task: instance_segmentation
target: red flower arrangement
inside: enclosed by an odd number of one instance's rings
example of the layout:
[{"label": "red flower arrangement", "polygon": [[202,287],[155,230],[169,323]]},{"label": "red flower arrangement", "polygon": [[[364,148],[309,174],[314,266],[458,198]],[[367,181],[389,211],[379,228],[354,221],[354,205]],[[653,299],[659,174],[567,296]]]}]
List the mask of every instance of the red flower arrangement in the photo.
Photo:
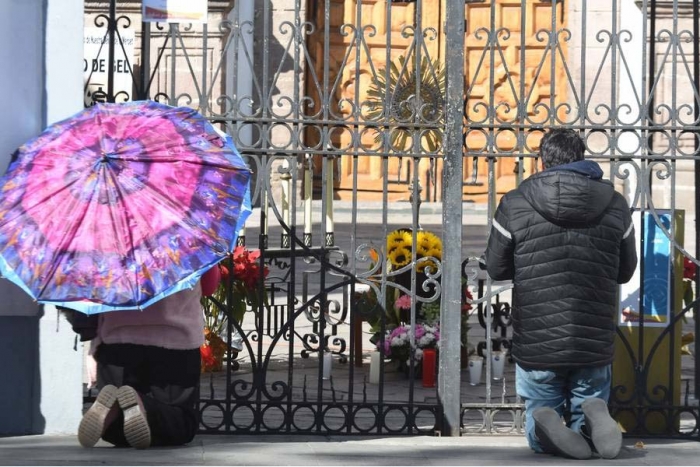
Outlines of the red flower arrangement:
[{"label": "red flower arrangement", "polygon": [[205,297],[201,300],[205,321],[205,344],[201,347],[202,365],[203,371],[215,371],[221,368],[221,361],[223,357],[222,346],[227,346],[220,337],[227,329],[227,317],[231,318],[240,325],[249,304],[253,310],[257,310],[261,298],[267,305],[267,297],[265,293],[259,293],[260,280],[266,278],[269,272],[268,267],[260,264],[260,251],[247,249],[241,246],[235,248],[234,252],[219,264],[221,280],[217,289],[212,297],[215,301],[224,305],[224,310],[220,309],[213,301]]}]

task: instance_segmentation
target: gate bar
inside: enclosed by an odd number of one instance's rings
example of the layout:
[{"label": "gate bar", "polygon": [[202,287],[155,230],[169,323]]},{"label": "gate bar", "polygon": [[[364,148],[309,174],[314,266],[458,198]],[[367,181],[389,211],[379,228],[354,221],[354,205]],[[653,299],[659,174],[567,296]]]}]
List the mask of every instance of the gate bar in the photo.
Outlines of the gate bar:
[{"label": "gate bar", "polygon": [[446,0],[446,42],[451,46],[446,62],[447,87],[446,92],[446,119],[444,136],[445,146],[443,181],[443,246],[444,244],[441,310],[441,344],[439,364],[438,395],[443,414],[442,423],[442,434],[446,436],[460,436],[460,401],[461,286],[462,204],[462,186],[463,160],[462,147],[464,96],[464,81],[465,5],[464,0]]},{"label": "gate bar", "polygon": [[[693,55],[693,82],[696,92],[700,92],[700,0],[693,0],[693,36],[694,40]],[[700,258],[700,193],[697,191],[700,186],[700,160],[695,159],[694,164],[695,224],[695,259]],[[700,392],[700,360],[694,357],[694,394],[697,396]],[[700,307],[696,304],[693,308],[694,331],[696,340],[700,337],[700,319],[697,318],[700,311]],[[700,105],[697,99],[694,99],[695,126],[700,118]],[[696,267],[694,280],[696,288],[696,293],[700,288],[700,268]],[[700,149],[700,145],[697,134],[694,140],[694,155],[698,155]]]}]

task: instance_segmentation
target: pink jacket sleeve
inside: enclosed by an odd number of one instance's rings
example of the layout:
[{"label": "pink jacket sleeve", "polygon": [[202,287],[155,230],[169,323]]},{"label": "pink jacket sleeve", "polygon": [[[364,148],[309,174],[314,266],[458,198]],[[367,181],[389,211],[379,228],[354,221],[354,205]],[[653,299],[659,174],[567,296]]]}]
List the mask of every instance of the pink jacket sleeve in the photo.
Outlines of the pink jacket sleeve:
[{"label": "pink jacket sleeve", "polygon": [[218,265],[215,265],[202,275],[201,280],[201,288],[203,296],[208,296],[213,294],[216,290],[220,282],[220,270]]}]

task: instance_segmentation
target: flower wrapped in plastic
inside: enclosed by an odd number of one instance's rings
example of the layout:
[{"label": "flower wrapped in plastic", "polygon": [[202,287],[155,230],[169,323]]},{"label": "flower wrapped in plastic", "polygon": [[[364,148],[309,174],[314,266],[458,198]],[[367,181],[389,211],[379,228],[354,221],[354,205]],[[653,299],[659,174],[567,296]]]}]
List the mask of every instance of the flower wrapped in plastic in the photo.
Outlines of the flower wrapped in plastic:
[{"label": "flower wrapped in plastic", "polygon": [[221,280],[214,294],[210,297],[202,297],[201,301],[205,322],[205,343],[202,349],[203,367],[212,366],[209,349],[204,346],[218,345],[227,330],[227,320],[230,316],[240,327],[247,309],[257,310],[262,300],[262,305],[267,305],[267,296],[263,282],[269,272],[268,267],[261,264],[259,250],[251,250],[241,246],[235,248],[234,252],[219,264]]},{"label": "flower wrapped in plastic", "polygon": [[[387,332],[384,339],[377,342],[377,348],[384,353],[384,356],[400,362],[406,362],[410,360],[412,349],[414,352],[414,357],[413,362],[417,364],[422,361],[423,353],[424,349],[439,349],[440,343],[440,331],[438,323],[432,325],[419,323],[414,326],[408,325],[401,325]],[[413,338],[413,346],[410,344]]]}]

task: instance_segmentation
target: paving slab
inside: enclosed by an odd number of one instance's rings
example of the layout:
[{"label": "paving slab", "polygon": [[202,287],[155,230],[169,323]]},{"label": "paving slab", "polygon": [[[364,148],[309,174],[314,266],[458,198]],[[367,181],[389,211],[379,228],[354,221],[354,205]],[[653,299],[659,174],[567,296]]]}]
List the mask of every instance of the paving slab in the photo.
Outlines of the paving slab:
[{"label": "paving slab", "polygon": [[700,465],[700,443],[694,441],[625,439],[623,448],[617,459],[609,460],[594,458],[582,462],[553,456],[533,453],[522,436],[465,436],[453,438],[420,436],[390,437],[328,437],[322,436],[250,435],[244,436],[218,435],[198,436],[187,446],[138,450],[112,447],[101,441],[94,449],[81,448],[74,436],[33,436],[0,438],[0,465],[254,465],[288,465],[292,466],[341,465],[550,465]]}]

